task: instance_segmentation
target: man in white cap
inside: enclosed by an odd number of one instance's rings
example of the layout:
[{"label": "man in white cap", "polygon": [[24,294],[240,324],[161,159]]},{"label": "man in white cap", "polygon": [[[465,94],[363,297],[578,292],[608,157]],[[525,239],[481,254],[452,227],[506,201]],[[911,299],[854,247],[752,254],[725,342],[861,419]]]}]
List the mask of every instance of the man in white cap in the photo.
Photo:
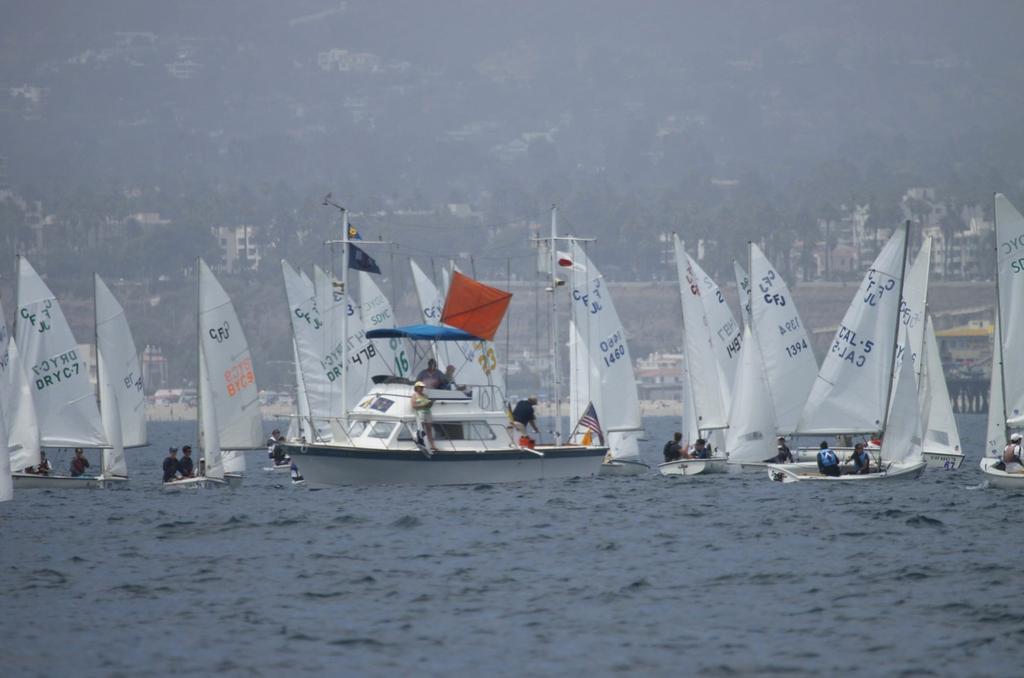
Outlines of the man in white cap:
[{"label": "man in white cap", "polygon": [[417,422],[419,426],[425,434],[428,442],[430,451],[435,452],[437,451],[433,436],[432,425],[432,416],[431,412],[434,401],[424,394],[425,386],[421,380],[414,383],[414,391],[411,401],[411,405],[417,416]]}]

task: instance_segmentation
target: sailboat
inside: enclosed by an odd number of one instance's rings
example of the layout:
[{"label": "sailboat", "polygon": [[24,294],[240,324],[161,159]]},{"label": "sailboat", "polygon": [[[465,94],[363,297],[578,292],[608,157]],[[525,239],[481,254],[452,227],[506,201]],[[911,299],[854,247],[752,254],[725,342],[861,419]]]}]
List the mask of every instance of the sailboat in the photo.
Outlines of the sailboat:
[{"label": "sailboat", "polygon": [[[742,341],[742,335],[720,288],[686,252],[682,242],[675,234],[673,237],[682,308],[684,371],[687,377],[684,381],[684,400],[692,404],[693,415],[684,412],[685,444],[692,445],[698,437],[709,437],[720,444],[712,444],[713,456],[707,459],[683,459],[659,464],[658,471],[663,475],[692,475],[727,472],[727,455],[723,448],[722,433],[728,426],[728,417]],[[697,429],[690,429],[695,420]]]},{"label": "sailboat", "polygon": [[201,452],[200,468],[204,471],[193,477],[164,483],[162,488],[169,490],[197,487],[239,486],[245,469],[244,450],[263,449],[262,422],[258,392],[251,357],[245,337],[230,298],[202,258],[196,261],[198,305],[197,321],[198,337],[199,445]]},{"label": "sailboat", "polygon": [[946,381],[932,319],[929,315],[926,319],[923,360],[921,372],[920,387],[922,394],[923,456],[929,468],[941,468],[947,470],[959,469],[965,457],[961,449],[961,441]]},{"label": "sailboat", "polygon": [[[29,383],[35,414],[39,447],[106,448],[109,444],[104,432],[95,392],[90,382],[88,365],[80,355],[79,347],[57,300],[38,274],[24,257],[19,255],[17,262],[18,285],[15,341],[25,375],[31,375]],[[14,486],[19,489],[83,489],[100,487],[101,482],[93,475],[72,476],[61,474],[38,475],[24,472],[31,463],[21,466],[24,460],[20,460],[13,470]],[[15,422],[15,428],[33,425],[26,412],[23,419]],[[24,450],[38,464],[37,452]],[[18,379],[16,368],[11,376]]]},{"label": "sailboat", "polygon": [[103,449],[100,479],[102,485],[110,487],[126,482],[128,473],[124,449],[148,446],[142,373],[134,343],[124,311],[99,275],[94,275],[95,322],[96,332],[97,376],[100,400],[100,411],[104,432],[110,445]]},{"label": "sailboat", "polygon": [[796,431],[801,410],[814,384],[818,369],[809,338],[790,291],[784,280],[757,246],[749,242],[748,253],[752,282],[743,286],[742,269],[736,265],[741,288],[749,291],[745,303],[746,318],[740,365],[738,370],[726,437],[730,470],[752,471],[762,469],[767,461],[777,453],[777,434],[789,435]]},{"label": "sailboat", "polygon": [[588,405],[592,403],[607,436],[609,451],[600,471],[602,475],[634,475],[650,469],[640,458],[638,440],[643,431],[637,388],[625,332],[616,310],[605,280],[578,241],[570,241],[571,257],[567,263],[571,271],[570,370],[570,421],[580,421]]},{"label": "sailboat", "polygon": [[865,276],[838,329],[834,340],[822,364],[799,421],[798,430],[801,434],[829,436],[878,433],[883,441],[876,460],[876,472],[860,475],[825,476],[819,473],[815,463],[769,464],[769,478],[784,482],[811,480],[834,481],[856,480],[861,481],[919,477],[926,465],[921,456],[920,408],[912,360],[902,360],[898,379],[893,380],[906,272],[907,225],[894,233]]},{"label": "sailboat", "polygon": [[997,193],[994,197],[997,252],[997,308],[986,455],[980,462],[980,467],[990,485],[1001,489],[1024,490],[1024,468],[1014,463],[1007,464],[1005,469],[997,468],[1007,442],[1007,435],[1010,430],[1024,428],[1024,382],[1006,376],[1024,374],[1024,351],[1020,350],[1024,342],[1024,279],[1019,271],[1024,270],[1024,251],[1024,218],[1005,196]]},{"label": "sailboat", "polygon": [[[5,317],[0,306],[0,502],[12,500],[13,496],[13,478],[11,474],[11,465],[12,459],[8,443],[9,429],[7,423],[18,401],[21,396],[15,392],[14,397],[9,397],[12,390],[7,387],[8,379],[13,368],[10,347],[14,345],[7,332]],[[26,396],[31,402],[31,395]]]}]

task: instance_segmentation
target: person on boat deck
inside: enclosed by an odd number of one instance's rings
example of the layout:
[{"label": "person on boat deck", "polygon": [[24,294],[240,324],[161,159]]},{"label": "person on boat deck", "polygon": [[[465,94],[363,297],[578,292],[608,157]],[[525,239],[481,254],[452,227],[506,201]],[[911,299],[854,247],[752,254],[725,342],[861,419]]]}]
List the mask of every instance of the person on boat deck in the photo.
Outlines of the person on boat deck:
[{"label": "person on boat deck", "polygon": [[194,477],[194,465],[191,457],[192,449],[189,445],[182,446],[182,453],[183,457],[178,462],[178,473],[184,478]]},{"label": "person on boat deck", "polygon": [[699,437],[694,443],[694,449],[691,455],[693,459],[707,459],[712,457],[712,450],[705,439]]},{"label": "person on boat deck", "polygon": [[468,388],[464,385],[458,385],[455,380],[455,366],[450,364],[447,366],[443,376],[443,382],[441,388],[452,390],[464,391]]},{"label": "person on boat deck", "polygon": [[786,440],[784,436],[778,436],[777,441],[777,453],[774,457],[764,460],[764,463],[776,463],[780,464],[787,463],[793,463],[794,459],[791,450],[786,443]]},{"label": "person on boat deck", "polygon": [[527,433],[527,427],[531,426],[539,437],[540,433],[536,420],[536,416],[534,406],[538,403],[539,399],[536,395],[531,395],[527,399],[518,401],[512,413],[513,426],[521,433]]},{"label": "person on boat deck", "polygon": [[868,474],[870,471],[870,454],[866,451],[863,443],[857,442],[852,453],[850,459],[854,465],[854,474]]},{"label": "person on boat deck", "polygon": [[171,447],[168,451],[168,456],[164,459],[162,468],[163,472],[163,482],[165,483],[175,480],[177,476],[179,467],[177,457],[177,448]]},{"label": "person on boat deck", "polygon": [[1001,460],[994,465],[995,469],[1006,471],[1008,465],[1017,464],[1024,467],[1024,463],[1021,458],[1021,451],[1022,437],[1020,433],[1015,433],[1010,436],[1010,441],[1004,449]]},{"label": "person on boat deck", "polygon": [[422,382],[426,388],[436,389],[441,388],[444,383],[445,378],[445,374],[438,370],[436,360],[432,358],[428,360],[427,367],[418,374],[417,378],[417,382]]},{"label": "person on boat deck", "polygon": [[827,476],[837,476],[841,475],[841,471],[838,457],[835,452],[831,449],[825,440],[820,443],[820,449],[817,455],[817,465],[820,473]]},{"label": "person on boat deck", "polygon": [[665,462],[672,462],[680,459],[682,455],[682,448],[681,444],[682,436],[682,432],[675,432],[673,435],[673,439],[667,442],[663,449],[663,454]]},{"label": "person on boat deck", "polygon": [[417,381],[414,385],[414,393],[412,399],[412,408],[416,413],[418,423],[425,434],[431,451],[438,451],[433,438],[432,419],[431,411],[434,401],[424,394],[425,384],[421,381]]},{"label": "person on boat deck", "polygon": [[81,448],[75,448],[74,456],[70,465],[70,475],[73,477],[77,477],[82,476],[90,465],[88,460],[84,455],[84,450]]}]

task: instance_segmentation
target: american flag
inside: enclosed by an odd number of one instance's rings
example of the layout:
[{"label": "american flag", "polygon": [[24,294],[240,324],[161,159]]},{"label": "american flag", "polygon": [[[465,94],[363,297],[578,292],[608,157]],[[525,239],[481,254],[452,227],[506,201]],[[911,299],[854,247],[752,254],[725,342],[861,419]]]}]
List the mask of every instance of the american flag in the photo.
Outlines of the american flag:
[{"label": "american flag", "polygon": [[601,444],[604,445],[605,441],[597,415],[595,408],[591,401],[582,415],[578,425],[590,430],[596,434]]}]

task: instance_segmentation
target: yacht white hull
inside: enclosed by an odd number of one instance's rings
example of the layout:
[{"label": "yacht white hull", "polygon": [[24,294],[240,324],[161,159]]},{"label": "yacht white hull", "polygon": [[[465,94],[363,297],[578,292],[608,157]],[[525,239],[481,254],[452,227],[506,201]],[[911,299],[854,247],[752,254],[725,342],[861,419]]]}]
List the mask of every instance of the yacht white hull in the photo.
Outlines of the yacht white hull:
[{"label": "yacht white hull", "polygon": [[923,451],[922,456],[928,468],[947,470],[955,470],[960,468],[964,459],[964,454],[953,452],[937,452]]},{"label": "yacht white hull", "polygon": [[96,476],[80,476],[76,477],[57,475],[43,475],[16,473],[13,476],[13,486],[16,491],[34,489],[68,490],[77,489],[96,489],[103,486],[103,479]]},{"label": "yacht white hull", "polygon": [[650,471],[650,467],[646,464],[638,459],[615,459],[601,464],[599,470],[599,476],[632,476],[644,474]]},{"label": "yacht white hull", "polygon": [[262,470],[265,472],[290,472],[290,461],[288,463],[277,465],[263,467]]},{"label": "yacht white hull", "polygon": [[167,482],[162,484],[162,489],[169,492],[228,487],[229,483],[226,475],[224,479],[218,479],[202,476],[197,477],[184,478]]},{"label": "yacht white hull", "polygon": [[533,481],[538,480],[592,476],[597,474],[608,448],[572,446],[560,447],[538,447],[535,453],[514,448],[502,450],[446,452],[436,452],[429,457],[419,450],[384,450],[332,445],[289,446],[288,452],[300,467],[307,486],[313,489],[346,485],[392,484],[437,485]]},{"label": "yacht white hull", "polygon": [[837,476],[824,476],[818,470],[816,462],[807,462],[781,465],[773,464],[767,465],[769,479],[779,482],[788,483],[806,481],[857,482],[889,480],[916,480],[922,475],[926,467],[926,462],[922,461],[914,464],[890,464],[885,471],[866,474],[856,474],[850,473]]},{"label": "yacht white hull", "polygon": [[666,476],[689,476],[705,474],[724,473],[728,472],[728,463],[726,457],[714,457],[707,459],[683,459],[659,464],[657,468],[660,474]]},{"label": "yacht white hull", "polygon": [[1002,489],[1013,490],[1024,490],[1024,467],[1014,464],[1015,470],[1011,469],[1009,472],[1000,470],[993,467],[999,460],[994,458],[983,458],[980,463],[980,468],[984,474],[990,486]]}]

